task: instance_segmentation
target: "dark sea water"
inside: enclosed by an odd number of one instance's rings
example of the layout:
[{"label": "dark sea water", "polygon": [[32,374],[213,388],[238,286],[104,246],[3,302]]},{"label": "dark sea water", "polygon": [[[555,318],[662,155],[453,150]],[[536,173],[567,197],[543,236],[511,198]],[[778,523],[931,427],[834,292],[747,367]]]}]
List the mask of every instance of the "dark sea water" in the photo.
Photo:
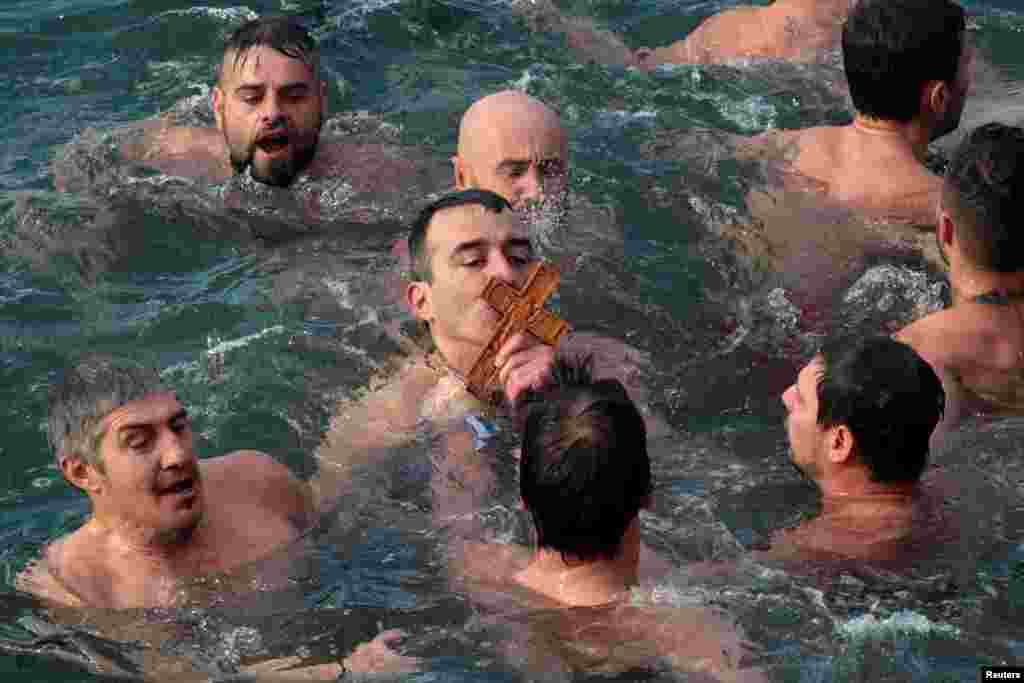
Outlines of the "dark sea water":
[{"label": "dark sea water", "polygon": [[[650,73],[580,63],[559,37],[532,33],[503,0],[251,0],[244,4],[179,0],[3,0],[0,4],[0,139],[0,538],[0,674],[5,680],[77,681],[130,672],[135,650],[126,641],[153,642],[144,634],[96,642],[87,624],[44,639],[49,618],[39,605],[14,589],[13,578],[49,539],[78,527],[88,513],[87,503],[63,482],[45,442],[46,386],[71,359],[86,350],[128,354],[157,363],[191,409],[205,456],[240,448],[262,448],[307,478],[335,400],[356,393],[394,350],[380,329],[409,322],[383,291],[394,266],[390,246],[425,195],[444,189],[459,116],[477,97],[508,87],[524,88],[558,108],[570,133],[574,192],[625,234],[615,258],[595,257],[565,281],[558,306],[576,327],[624,339],[644,353],[651,402],[675,431],[652,445],[659,499],[643,520],[645,539],[679,561],[740,558],[777,529],[813,512],[815,496],[788,466],[779,396],[831,323],[862,333],[882,331],[942,301],[942,279],[918,264],[879,263],[835,300],[838,313],[807,309],[771,277],[737,261],[707,226],[742,211],[750,177],[730,158],[653,159],[643,151],[660,135],[715,130],[738,134],[848,120],[846,99],[824,84],[838,75],[834,66],[671,67]],[[1024,663],[1024,530],[1021,518],[1022,425],[1012,422],[970,430],[941,462],[964,471],[971,522],[991,543],[964,548],[955,571],[902,579],[851,570],[822,583],[754,566],[730,584],[700,585],[681,576],[656,592],[667,605],[703,599],[736,613],[774,681],[975,680],[981,663]],[[355,199],[343,183],[318,188],[333,212],[314,231],[277,196],[249,188],[201,186],[156,174],[126,175],[111,161],[108,131],[173,108],[200,122],[224,36],[246,18],[284,12],[302,17],[321,43],[333,114],[368,112],[368,117],[339,119],[336,131],[385,138],[431,169],[417,186]],[[407,648],[426,664],[411,680],[518,680],[522,677],[495,652],[494,638],[465,602],[448,594],[422,470],[414,452],[383,475],[371,476],[313,552],[318,580],[283,608],[270,596],[256,608],[136,615],[140,621],[172,623],[184,634],[172,648],[216,672],[238,657],[318,653],[329,636],[354,619],[361,624],[349,644],[373,635],[376,623],[408,630]],[[596,18],[635,46],[666,44],[727,3],[656,0],[562,0],[563,10]],[[1009,85],[994,96],[993,110],[1020,112],[1024,74],[1024,2],[973,5],[976,42]],[[507,538],[526,541],[512,494],[495,505]],[[51,163],[75,153],[76,191],[56,192]],[[350,220],[356,201],[382,219]],[[249,209],[228,208],[223,198],[239,190]],[[964,120],[979,124],[989,114],[972,103]],[[990,484],[1010,498],[1004,506],[987,495]]]}]

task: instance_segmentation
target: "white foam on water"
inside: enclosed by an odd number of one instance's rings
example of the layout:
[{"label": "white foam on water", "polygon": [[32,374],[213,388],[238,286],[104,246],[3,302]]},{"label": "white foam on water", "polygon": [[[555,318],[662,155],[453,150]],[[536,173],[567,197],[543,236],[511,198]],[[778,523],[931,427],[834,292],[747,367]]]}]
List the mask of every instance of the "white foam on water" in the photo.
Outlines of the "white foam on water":
[{"label": "white foam on water", "polygon": [[157,17],[181,15],[188,16],[201,16],[214,18],[223,21],[241,22],[254,20],[260,17],[257,13],[247,6],[223,8],[204,6],[197,6],[188,8],[169,10],[160,13]]},{"label": "white foam on water", "polygon": [[272,334],[281,334],[284,330],[283,325],[275,325],[253,334],[244,336],[233,340],[220,341],[206,350],[207,355],[219,355],[231,350],[244,347],[257,340]]},{"label": "white foam on water", "polygon": [[[849,304],[873,305],[884,312],[896,302],[895,295],[901,294],[914,303],[915,312],[919,317],[943,309],[945,282],[930,282],[927,273],[902,266],[895,266],[886,264],[870,268],[846,291],[843,302]],[[885,290],[882,296],[877,293],[879,286]]]},{"label": "white foam on water", "polygon": [[345,9],[335,14],[331,14],[326,21],[332,24],[339,29],[361,29],[366,27],[366,17],[371,14],[401,4],[403,0],[362,0],[355,2],[343,2]]},{"label": "white foam on water", "polygon": [[956,638],[960,637],[960,629],[952,625],[933,622],[924,615],[908,610],[901,610],[883,619],[878,618],[872,614],[866,614],[849,620],[836,626],[837,633],[844,637],[856,640],[886,638],[896,635],[914,635]]},{"label": "white foam on water", "polygon": [[[221,357],[226,352],[247,346],[254,341],[270,335],[284,332],[284,325],[276,325],[264,329],[259,332],[234,339],[225,341],[215,337],[208,337],[208,348],[204,354],[211,358]],[[202,370],[199,361],[186,361],[171,365],[161,370],[160,376],[164,377],[180,373],[190,375]]]},{"label": "white foam on water", "polygon": [[657,110],[643,110],[635,111],[613,110],[602,110],[597,112],[595,118],[598,125],[611,128],[618,127],[624,127],[635,122],[649,122],[657,118],[658,113]]}]

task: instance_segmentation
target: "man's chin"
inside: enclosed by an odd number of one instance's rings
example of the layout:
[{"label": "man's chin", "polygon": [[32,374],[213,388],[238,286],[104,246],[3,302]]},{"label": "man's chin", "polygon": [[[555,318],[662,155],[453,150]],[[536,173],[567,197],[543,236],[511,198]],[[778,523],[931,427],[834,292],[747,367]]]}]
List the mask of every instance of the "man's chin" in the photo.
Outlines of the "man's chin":
[{"label": "man's chin", "polygon": [[166,527],[160,530],[158,534],[158,539],[161,544],[166,545],[177,545],[186,543],[191,539],[202,520],[203,515],[201,507],[197,507],[185,513],[179,513],[179,517]]},{"label": "man's chin", "polygon": [[265,163],[255,162],[250,166],[250,174],[254,180],[264,184],[276,187],[286,187],[292,184],[297,175],[297,171],[290,157],[282,160],[272,159]]}]

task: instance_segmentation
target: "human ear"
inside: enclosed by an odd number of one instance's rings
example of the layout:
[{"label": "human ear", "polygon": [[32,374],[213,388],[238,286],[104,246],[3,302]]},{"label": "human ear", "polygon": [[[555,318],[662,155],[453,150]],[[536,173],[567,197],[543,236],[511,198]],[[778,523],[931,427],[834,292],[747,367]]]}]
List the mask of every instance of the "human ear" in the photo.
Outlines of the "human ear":
[{"label": "human ear", "polygon": [[464,190],[468,188],[467,175],[462,159],[457,155],[450,158],[453,166],[454,184],[456,190]]},{"label": "human ear", "polygon": [[428,282],[420,281],[413,281],[408,284],[406,288],[406,303],[409,308],[418,319],[429,323],[432,318],[431,291],[431,287]]},{"label": "human ear", "polygon": [[853,455],[855,442],[853,435],[848,426],[844,425],[839,425],[829,429],[826,436],[828,448],[828,455],[829,459],[832,463],[837,464],[848,462]]},{"label": "human ear", "polygon": [[218,84],[211,90],[212,107],[218,130],[224,131],[223,116],[223,112],[225,97],[224,92]]},{"label": "human ear", "polygon": [[950,215],[944,210],[940,210],[939,221],[937,226],[938,236],[939,240],[944,247],[951,248],[955,232],[955,225]]},{"label": "human ear", "polygon": [[929,110],[940,118],[945,114],[950,99],[949,84],[944,81],[931,81],[926,86],[926,103]]},{"label": "human ear", "polygon": [[95,467],[86,461],[78,454],[61,457],[59,465],[63,475],[69,483],[87,493],[97,493],[101,488],[102,479]]}]

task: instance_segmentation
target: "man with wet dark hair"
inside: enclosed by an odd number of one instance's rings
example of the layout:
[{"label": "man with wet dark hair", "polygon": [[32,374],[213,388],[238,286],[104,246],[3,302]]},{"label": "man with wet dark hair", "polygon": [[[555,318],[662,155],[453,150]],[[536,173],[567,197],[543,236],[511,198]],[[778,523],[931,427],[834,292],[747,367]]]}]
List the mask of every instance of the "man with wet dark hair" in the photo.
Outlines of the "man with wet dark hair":
[{"label": "man with wet dark hair", "polygon": [[320,131],[326,114],[326,84],[320,73],[319,52],[314,40],[296,19],[277,17],[252,20],[240,26],[227,38],[217,81],[212,91],[212,107],[217,128],[169,125],[160,118],[142,127],[144,134],[141,140],[126,138],[119,148],[124,158],[176,175],[203,177],[211,181],[222,181],[237,173],[249,172],[254,180],[271,185],[288,186],[302,173],[318,176],[331,171],[331,150],[319,146]]},{"label": "man with wet dark hair", "polygon": [[429,282],[433,280],[433,276],[426,245],[428,229],[436,213],[449,209],[477,204],[487,210],[497,213],[513,209],[508,201],[492,191],[472,189],[450,193],[424,207],[412,224],[408,237],[408,241],[411,260],[412,279]]},{"label": "man with wet dark hair", "polygon": [[557,553],[564,559],[573,558],[586,562],[617,559],[625,550],[624,539],[635,541],[639,511],[648,504],[651,491],[651,476],[644,419],[630,399],[621,383],[616,380],[592,381],[588,366],[561,362],[556,366],[555,381],[560,390],[551,397],[542,398],[529,410],[524,429],[520,460],[520,494],[535,527],[538,553]]},{"label": "man with wet dark hair", "polygon": [[856,112],[852,124],[764,134],[755,140],[779,147],[789,181],[802,187],[807,185],[844,206],[869,215],[928,226],[934,221],[934,207],[942,180],[923,165],[929,142],[957,128],[968,92],[973,51],[967,42],[965,10],[950,0],[862,0],[855,4],[845,23],[842,36],[844,66]]},{"label": "man with wet dark hair", "polygon": [[[487,282],[493,277],[521,288],[538,259],[526,227],[504,198],[487,190],[467,190],[446,195],[425,207],[412,225],[408,240],[414,274],[404,291],[406,306],[428,331],[429,343],[415,349],[398,372],[369,395],[352,404],[342,404],[319,452],[322,465],[318,488],[326,495],[335,495],[337,488],[346,486],[354,464],[382,448],[412,441],[424,421],[442,429],[453,420],[461,425],[465,417],[493,411],[468,392],[464,379],[496,329],[500,316],[482,296]],[[505,405],[514,410],[530,390],[540,390],[549,383],[556,350],[525,331],[512,336],[497,352],[498,384]]]},{"label": "man with wet dark hair", "polygon": [[911,545],[930,534],[938,534],[935,502],[918,485],[927,463],[930,439],[944,412],[945,395],[937,374],[910,346],[885,337],[830,343],[800,371],[797,380],[781,397],[786,409],[786,428],[792,463],[819,488],[823,497],[821,515],[778,537],[770,554],[781,556],[819,554],[875,560],[895,560]]},{"label": "man with wet dark hair", "polygon": [[1024,237],[1020,229],[1020,213],[1024,203],[1024,129],[992,122],[975,129],[958,146],[947,169],[938,206],[936,237],[940,253],[948,264],[953,306],[921,319],[897,333],[897,338],[913,346],[942,376],[953,405],[945,424],[953,424],[967,411],[980,410],[1020,414],[1024,409]]},{"label": "man with wet dark hair", "polygon": [[[522,436],[519,467],[521,500],[533,523],[536,545],[532,550],[515,544],[452,542],[452,578],[482,602],[518,586],[522,601],[531,608],[596,608],[567,611],[550,621],[558,630],[530,640],[528,647],[541,648],[565,641],[570,651],[584,651],[599,661],[603,673],[662,667],[719,680],[763,680],[759,671],[744,667],[745,643],[726,615],[714,609],[641,607],[629,603],[633,587],[669,572],[672,567],[641,542],[639,511],[650,504],[652,481],[644,418],[618,379],[594,380],[589,360],[560,358],[556,363],[551,386],[530,402]],[[570,662],[550,662],[551,653],[530,654],[529,661],[562,668],[581,665],[582,657]]]}]

